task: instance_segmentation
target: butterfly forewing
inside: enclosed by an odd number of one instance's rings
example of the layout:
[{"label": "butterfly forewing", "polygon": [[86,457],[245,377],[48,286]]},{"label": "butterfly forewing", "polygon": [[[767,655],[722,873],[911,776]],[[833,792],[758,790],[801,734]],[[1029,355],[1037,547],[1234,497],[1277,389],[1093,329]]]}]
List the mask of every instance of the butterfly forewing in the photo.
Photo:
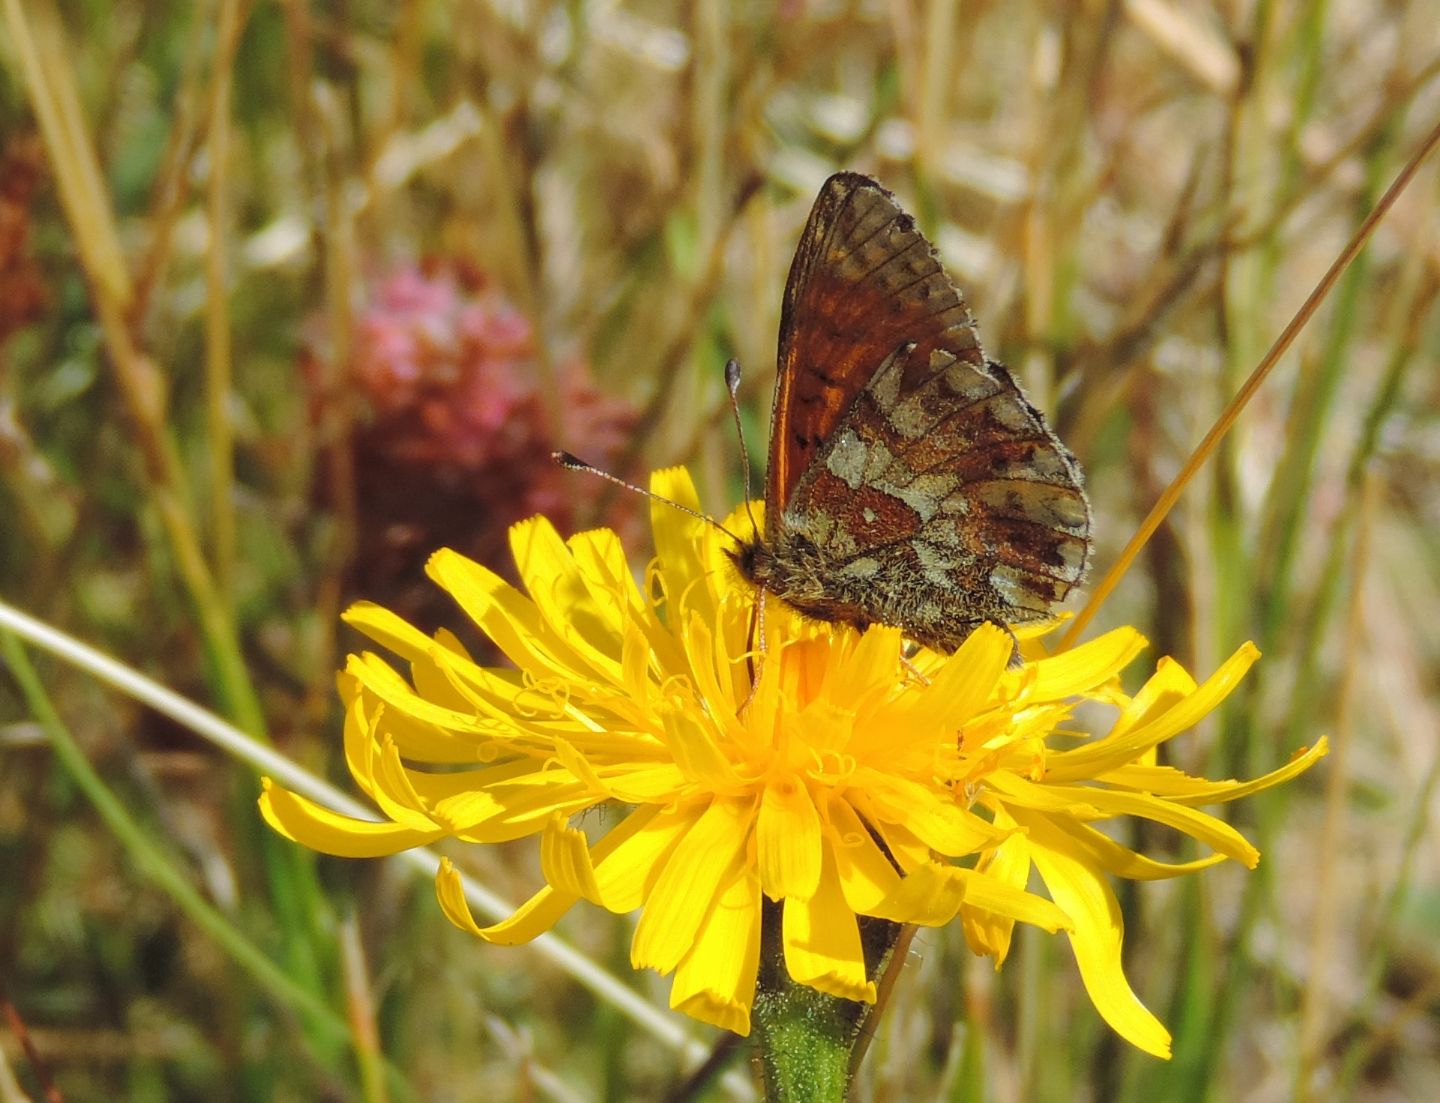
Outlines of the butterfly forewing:
[{"label": "butterfly forewing", "polygon": [[801,474],[881,362],[903,341],[913,341],[924,351],[940,342],[980,363],[984,361],[969,310],[932,249],[890,193],[868,178],[851,172],[833,175],[821,190],[800,241],[787,283],[781,319],[779,358],[767,481],[767,508],[783,509]]},{"label": "butterfly forewing", "polygon": [[767,485],[766,537],[736,557],[747,575],[811,616],[855,624],[890,623],[927,646],[952,651],[979,622],[1015,623],[1044,618],[1083,576],[1089,552],[1090,515],[1078,466],[1004,368],[985,359],[969,310],[932,249],[889,192],[862,175],[840,174],[826,182],[804,231],[786,289]]}]

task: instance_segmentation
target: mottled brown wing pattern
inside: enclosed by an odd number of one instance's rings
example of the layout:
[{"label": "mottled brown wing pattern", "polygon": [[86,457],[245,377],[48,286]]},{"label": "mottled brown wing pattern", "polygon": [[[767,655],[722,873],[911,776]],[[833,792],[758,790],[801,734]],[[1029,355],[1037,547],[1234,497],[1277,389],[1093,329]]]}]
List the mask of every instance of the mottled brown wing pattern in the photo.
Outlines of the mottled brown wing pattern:
[{"label": "mottled brown wing pattern", "polygon": [[908,343],[896,349],[865,387],[797,483],[773,548],[782,559],[813,557],[826,592],[811,614],[858,624],[896,623],[921,643],[951,651],[983,620],[1012,624],[1045,618],[1082,578],[1088,560],[1090,517],[1078,467],[1004,369],[995,363],[977,367],[938,347],[917,365],[918,349]]},{"label": "mottled brown wing pattern", "polygon": [[1002,366],[985,360],[969,310],[930,246],[889,192],[864,176],[841,174],[825,183],[801,240],[785,296],[767,491],[766,536],[736,553],[743,573],[810,616],[857,625],[892,624],[926,645],[950,652],[981,622],[1016,623],[1045,618],[1083,577],[1090,549],[1090,515],[1078,466]]}]

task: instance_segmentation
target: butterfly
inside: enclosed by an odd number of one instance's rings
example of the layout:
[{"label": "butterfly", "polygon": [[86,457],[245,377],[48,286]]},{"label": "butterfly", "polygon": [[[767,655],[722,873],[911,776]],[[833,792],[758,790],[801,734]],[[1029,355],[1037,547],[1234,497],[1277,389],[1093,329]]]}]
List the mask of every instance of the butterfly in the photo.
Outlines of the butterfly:
[{"label": "butterfly", "polygon": [[984,356],[972,314],[933,248],[890,192],[869,177],[844,171],[826,180],[814,204],[789,273],[783,304],[762,530],[730,552],[743,577],[810,617],[865,628],[874,623],[895,626],[924,647],[952,653],[982,621],[1005,626],[1047,618],[1084,576],[1091,548],[1091,516],[1079,466],[1005,368]]}]

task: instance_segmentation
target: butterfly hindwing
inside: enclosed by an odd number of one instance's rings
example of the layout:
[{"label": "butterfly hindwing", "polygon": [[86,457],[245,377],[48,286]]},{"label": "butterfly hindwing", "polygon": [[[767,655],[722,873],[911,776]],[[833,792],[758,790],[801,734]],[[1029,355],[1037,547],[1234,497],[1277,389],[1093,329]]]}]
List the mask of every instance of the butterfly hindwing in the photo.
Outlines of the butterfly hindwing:
[{"label": "butterfly hindwing", "polygon": [[1089,549],[1089,514],[1076,464],[1000,365],[977,367],[937,347],[917,366],[917,347],[900,346],[870,380],[800,478],[783,517],[777,547],[814,545],[842,620],[901,624],[913,638],[951,651],[981,620],[1016,624],[1045,617],[1083,576]]}]

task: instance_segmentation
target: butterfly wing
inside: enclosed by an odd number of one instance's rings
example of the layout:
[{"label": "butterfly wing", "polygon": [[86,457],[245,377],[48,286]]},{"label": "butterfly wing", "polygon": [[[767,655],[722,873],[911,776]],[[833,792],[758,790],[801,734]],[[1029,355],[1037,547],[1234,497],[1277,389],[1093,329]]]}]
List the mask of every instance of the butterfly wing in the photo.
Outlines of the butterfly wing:
[{"label": "butterfly wing", "polygon": [[979,365],[984,361],[969,308],[941,267],[937,255],[890,193],[870,178],[854,173],[839,173],[827,179],[813,207],[790,270],[782,308],[779,355],[767,481],[767,509],[782,511],[800,476],[883,359],[903,341],[915,341],[923,354],[941,345]]},{"label": "butterfly wing", "polygon": [[767,538],[781,549],[799,539],[819,554],[833,619],[898,624],[919,641],[952,649],[982,619],[1014,623],[1043,617],[1082,578],[1089,552],[1090,517],[1078,466],[1004,368],[985,359],[970,311],[931,247],[890,193],[866,177],[846,173],[827,180],[806,226],[786,288],[767,488]]}]

